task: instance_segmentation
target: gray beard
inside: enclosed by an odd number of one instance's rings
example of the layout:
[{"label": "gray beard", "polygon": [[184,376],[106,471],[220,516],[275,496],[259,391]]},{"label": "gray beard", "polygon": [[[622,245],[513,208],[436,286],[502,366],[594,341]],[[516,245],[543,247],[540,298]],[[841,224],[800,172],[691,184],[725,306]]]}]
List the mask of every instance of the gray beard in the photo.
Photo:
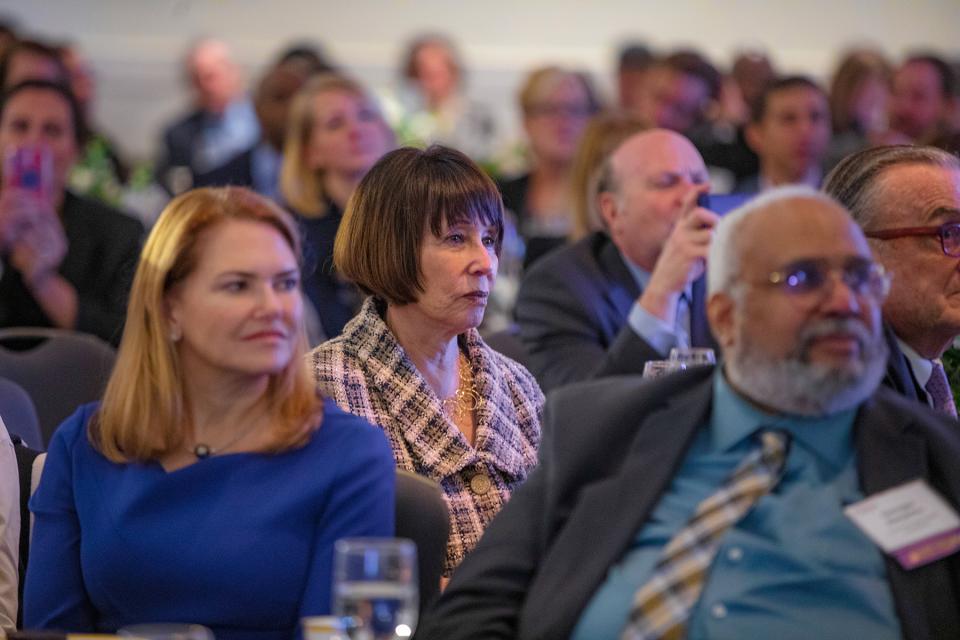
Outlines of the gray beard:
[{"label": "gray beard", "polygon": [[[881,333],[873,335],[861,322],[851,319],[828,319],[810,324],[801,332],[797,349],[785,358],[772,358],[755,346],[747,335],[738,335],[740,349],[727,350],[725,370],[729,380],[738,389],[757,402],[785,413],[806,416],[823,416],[854,408],[873,394],[885,374],[888,349]],[[858,337],[861,357],[844,367],[830,366],[809,362],[808,348],[815,337],[840,331],[852,333]]]}]

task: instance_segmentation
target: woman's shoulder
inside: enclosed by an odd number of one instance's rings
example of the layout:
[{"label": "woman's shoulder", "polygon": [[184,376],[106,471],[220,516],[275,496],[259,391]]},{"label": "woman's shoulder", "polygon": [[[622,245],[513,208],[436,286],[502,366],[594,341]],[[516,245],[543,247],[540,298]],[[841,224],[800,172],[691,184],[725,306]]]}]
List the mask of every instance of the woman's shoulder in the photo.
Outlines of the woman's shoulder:
[{"label": "woman's shoulder", "polygon": [[322,422],[313,439],[313,443],[323,444],[324,441],[334,441],[339,444],[349,444],[349,446],[366,446],[370,444],[386,443],[386,439],[381,429],[362,417],[345,411],[331,398],[325,398]]},{"label": "woman's shoulder", "polygon": [[48,450],[54,448],[55,445],[63,446],[69,450],[75,449],[78,445],[88,447],[93,450],[87,437],[87,431],[89,423],[96,413],[100,403],[94,402],[85,404],[80,406],[58,426],[53,435]]}]

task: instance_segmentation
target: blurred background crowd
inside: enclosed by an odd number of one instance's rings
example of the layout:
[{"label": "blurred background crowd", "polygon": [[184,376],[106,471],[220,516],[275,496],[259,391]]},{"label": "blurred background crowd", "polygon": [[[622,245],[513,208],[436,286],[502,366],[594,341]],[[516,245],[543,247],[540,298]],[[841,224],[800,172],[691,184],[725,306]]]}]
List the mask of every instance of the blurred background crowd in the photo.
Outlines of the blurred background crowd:
[{"label": "blurred background crowd", "polygon": [[[902,142],[933,144],[955,152],[960,144],[960,53],[901,32],[892,48],[870,24],[893,24],[905,8],[894,4],[852,26],[847,43],[831,51],[774,42],[777,33],[752,33],[747,14],[738,19],[742,43],[717,56],[718,41],[730,42],[730,32],[711,40],[709,15],[699,15],[695,3],[663,11],[665,15],[696,14],[689,31],[672,24],[662,31],[688,34],[668,43],[649,8],[637,8],[636,22],[623,23],[622,32],[639,34],[607,43],[607,68],[599,68],[595,49],[585,49],[582,61],[569,49],[548,45],[542,55],[530,55],[537,41],[512,43],[497,55],[434,26],[393,36],[394,60],[371,65],[370,51],[388,51],[388,45],[358,47],[356,34],[318,39],[305,24],[300,37],[268,43],[210,28],[254,15],[248,3],[176,2],[148,9],[99,3],[88,7],[0,7],[0,83],[5,90],[29,78],[67,83],[80,112],[75,158],[71,155],[63,182],[73,194],[94,198],[139,220],[148,229],[169,198],[192,187],[230,184],[250,186],[296,213],[306,237],[306,292],[313,304],[312,339],[335,336],[358,307],[358,295],[327,269],[340,216],[353,188],[378,158],[395,146],[441,143],[463,150],[497,180],[511,216],[498,285],[485,325],[489,331],[509,326],[515,287],[524,268],[549,250],[600,228],[587,194],[601,158],[628,134],[647,127],[669,128],[691,139],[707,163],[713,193],[755,193],[779,184],[804,183],[815,186],[840,158],[865,146]],[[163,76],[156,68],[173,39],[160,37],[151,23],[184,25],[166,72],[182,79],[178,91],[138,91],[146,78]],[[395,12],[400,24],[431,6],[372,3],[371,40]],[[105,56],[100,34],[127,28],[139,14],[145,23],[142,34],[109,35],[109,42],[129,42],[131,62],[121,66],[122,51]],[[916,21],[935,24],[957,12],[947,3],[928,3],[917,9]],[[811,43],[836,39],[832,33],[816,34],[808,6],[796,18]],[[511,50],[534,62],[522,70],[502,63]],[[791,18],[786,8],[779,17],[758,13],[758,27]],[[278,20],[289,21],[297,3],[280,3]],[[135,60],[152,47],[154,55],[134,77]],[[497,67],[512,68],[507,80],[491,80]],[[458,21],[439,12],[432,25]],[[332,16],[320,33],[343,21]],[[840,6],[836,16],[851,16],[851,8]],[[544,28],[561,18],[544,15]],[[729,16],[717,17],[716,24],[730,26]],[[598,8],[599,20],[613,7]],[[532,7],[519,12],[527,22]]]}]

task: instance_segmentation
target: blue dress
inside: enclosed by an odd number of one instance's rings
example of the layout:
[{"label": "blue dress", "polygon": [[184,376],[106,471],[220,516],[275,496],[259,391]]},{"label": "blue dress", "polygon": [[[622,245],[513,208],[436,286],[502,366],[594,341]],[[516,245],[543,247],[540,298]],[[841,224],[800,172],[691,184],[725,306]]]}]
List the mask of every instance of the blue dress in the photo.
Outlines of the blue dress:
[{"label": "blue dress", "polygon": [[85,427],[96,406],[87,404],[66,420],[53,437],[39,488],[29,504],[35,520],[25,593],[24,628],[106,632],[135,623],[168,622],[200,623],[211,628],[218,640],[267,640],[298,638],[300,617],[330,612],[333,543],[341,537],[394,535],[394,462],[382,431],[326,402],[322,426],[303,448],[276,455],[241,453],[214,456],[168,474],[158,463],[113,464],[90,446]]}]

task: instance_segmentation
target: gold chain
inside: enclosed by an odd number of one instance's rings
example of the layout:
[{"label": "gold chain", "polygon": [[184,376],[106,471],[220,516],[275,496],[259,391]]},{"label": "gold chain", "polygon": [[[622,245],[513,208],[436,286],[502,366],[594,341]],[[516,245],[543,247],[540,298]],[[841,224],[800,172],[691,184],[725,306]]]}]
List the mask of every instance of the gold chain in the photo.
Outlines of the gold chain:
[{"label": "gold chain", "polygon": [[486,400],[478,392],[470,363],[461,351],[458,358],[459,374],[458,387],[454,394],[442,401],[442,407],[447,416],[457,422],[461,421],[468,412],[472,412],[481,408]]}]

